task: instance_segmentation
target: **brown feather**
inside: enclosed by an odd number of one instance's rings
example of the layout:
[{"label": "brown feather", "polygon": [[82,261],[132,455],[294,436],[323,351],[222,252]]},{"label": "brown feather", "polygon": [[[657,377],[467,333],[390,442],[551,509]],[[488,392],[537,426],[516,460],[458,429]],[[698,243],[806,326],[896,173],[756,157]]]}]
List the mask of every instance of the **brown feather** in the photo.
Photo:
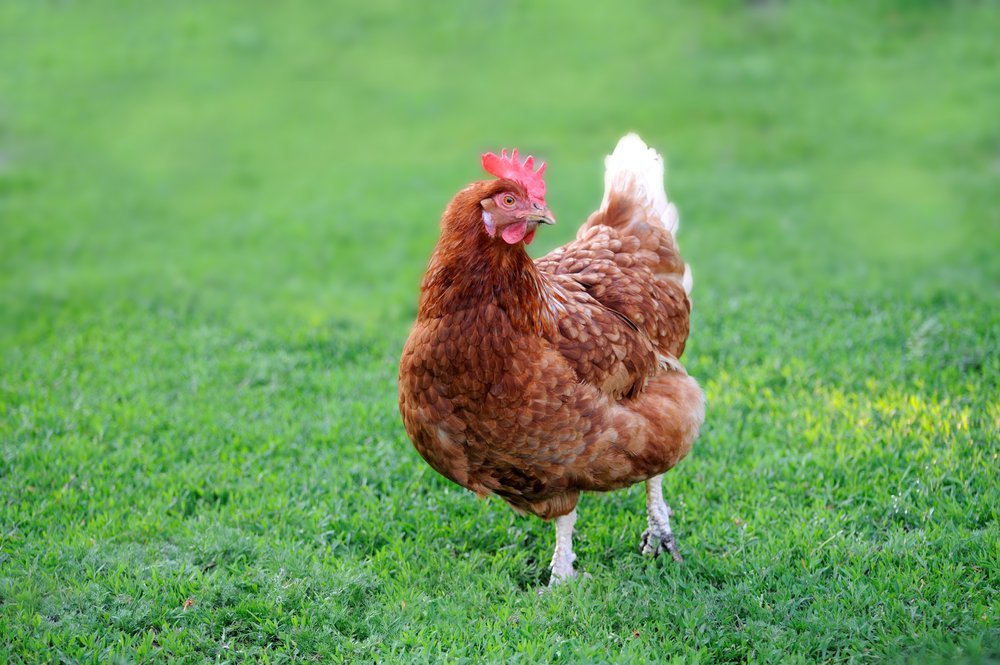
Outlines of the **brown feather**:
[{"label": "brown feather", "polygon": [[400,408],[405,428],[418,451],[436,471],[481,495],[495,493],[516,509],[548,519],[571,512],[581,491],[606,491],[630,485],[668,470],[689,452],[704,416],[703,394],[694,379],[663,364],[661,357],[680,358],[688,333],[690,304],[680,282],[684,267],[671,234],[625,196],[611,198],[606,209],[591,216],[574,241],[534,263],[519,242],[511,246],[485,233],[479,201],[519,184],[500,180],[475,183],[458,194],[443,214],[441,235],[422,284],[418,317],[403,352],[399,374]]}]

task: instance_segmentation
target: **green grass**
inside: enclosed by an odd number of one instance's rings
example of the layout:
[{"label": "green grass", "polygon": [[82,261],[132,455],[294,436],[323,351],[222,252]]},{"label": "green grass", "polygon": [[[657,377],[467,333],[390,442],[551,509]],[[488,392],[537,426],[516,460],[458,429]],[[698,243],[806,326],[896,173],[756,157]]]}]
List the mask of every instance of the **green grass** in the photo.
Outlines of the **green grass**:
[{"label": "green grass", "polygon": [[[6,2],[0,10],[0,661],[373,660],[533,662],[617,661],[744,662],[986,661],[1000,656],[1000,460],[1000,121],[1000,10],[990,2],[672,3],[485,2],[429,6],[373,0],[354,4]],[[540,596],[554,537],[549,524],[516,516],[498,500],[481,501],[431,472],[412,449],[397,418],[395,372],[441,209],[459,187],[479,177],[478,152],[514,144],[549,161],[549,201],[561,222],[535,243],[539,253],[567,240],[601,196],[601,157],[632,128],[669,156],[669,191],[682,210],[681,244],[695,274],[695,314],[685,363],[708,391],[708,420],[693,453],[664,483],[687,562],[647,561],[635,552],[644,523],[642,488],[582,498],[577,540],[578,566],[593,577]]]}]

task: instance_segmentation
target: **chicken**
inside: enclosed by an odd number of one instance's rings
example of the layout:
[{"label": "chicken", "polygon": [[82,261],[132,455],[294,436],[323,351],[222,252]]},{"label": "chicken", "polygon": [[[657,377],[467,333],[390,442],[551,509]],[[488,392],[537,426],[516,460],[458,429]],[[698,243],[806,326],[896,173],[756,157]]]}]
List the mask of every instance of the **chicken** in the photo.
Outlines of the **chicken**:
[{"label": "chicken", "polygon": [[525,251],[540,224],[555,223],[545,201],[544,163],[535,171],[532,156],[521,162],[516,152],[483,155],[483,168],[497,179],[473,183],[456,195],[443,214],[439,239],[422,282],[417,319],[403,350],[399,375],[399,405],[405,429],[419,454],[439,473],[481,496],[498,495],[517,511],[555,520],[556,534],[550,585],[575,576],[572,536],[580,492],[616,490],[645,480],[649,524],[641,539],[640,551],[655,556],[665,551],[682,560],[669,520],[672,513],[662,496],[662,476],[690,452],[704,418],[704,393],[679,362],[689,333],[691,275],[674,238],[679,215],[663,189],[663,159],[634,134],[628,134],[606,160],[604,202],[579,229],[575,240],[534,262]]}]

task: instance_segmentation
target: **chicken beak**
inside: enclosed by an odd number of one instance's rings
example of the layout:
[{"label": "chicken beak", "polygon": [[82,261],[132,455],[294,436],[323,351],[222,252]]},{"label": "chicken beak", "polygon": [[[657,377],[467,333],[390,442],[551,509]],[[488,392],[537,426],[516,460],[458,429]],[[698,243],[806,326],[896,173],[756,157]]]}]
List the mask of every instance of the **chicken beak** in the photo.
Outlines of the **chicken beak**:
[{"label": "chicken beak", "polygon": [[523,219],[541,224],[554,225],[556,221],[551,211],[546,208],[542,208],[536,204],[536,210],[530,212],[524,215]]}]

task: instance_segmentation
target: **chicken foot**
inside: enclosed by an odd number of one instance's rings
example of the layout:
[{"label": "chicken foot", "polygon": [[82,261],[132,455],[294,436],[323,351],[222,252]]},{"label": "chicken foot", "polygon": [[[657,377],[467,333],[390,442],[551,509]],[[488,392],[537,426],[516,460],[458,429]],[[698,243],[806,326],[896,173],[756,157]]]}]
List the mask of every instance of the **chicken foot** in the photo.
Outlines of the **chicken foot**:
[{"label": "chicken foot", "polygon": [[671,529],[669,518],[673,513],[663,498],[662,491],[663,474],[647,479],[646,484],[646,489],[648,520],[648,527],[642,535],[640,550],[642,554],[647,554],[656,557],[664,551],[669,551],[674,561],[680,562],[683,560],[678,547],[676,538]]},{"label": "chicken foot", "polygon": [[572,549],[572,535],[577,516],[575,508],[569,513],[555,519],[556,535],[556,543],[551,565],[550,587],[573,578],[577,575],[573,567],[576,556]]}]

